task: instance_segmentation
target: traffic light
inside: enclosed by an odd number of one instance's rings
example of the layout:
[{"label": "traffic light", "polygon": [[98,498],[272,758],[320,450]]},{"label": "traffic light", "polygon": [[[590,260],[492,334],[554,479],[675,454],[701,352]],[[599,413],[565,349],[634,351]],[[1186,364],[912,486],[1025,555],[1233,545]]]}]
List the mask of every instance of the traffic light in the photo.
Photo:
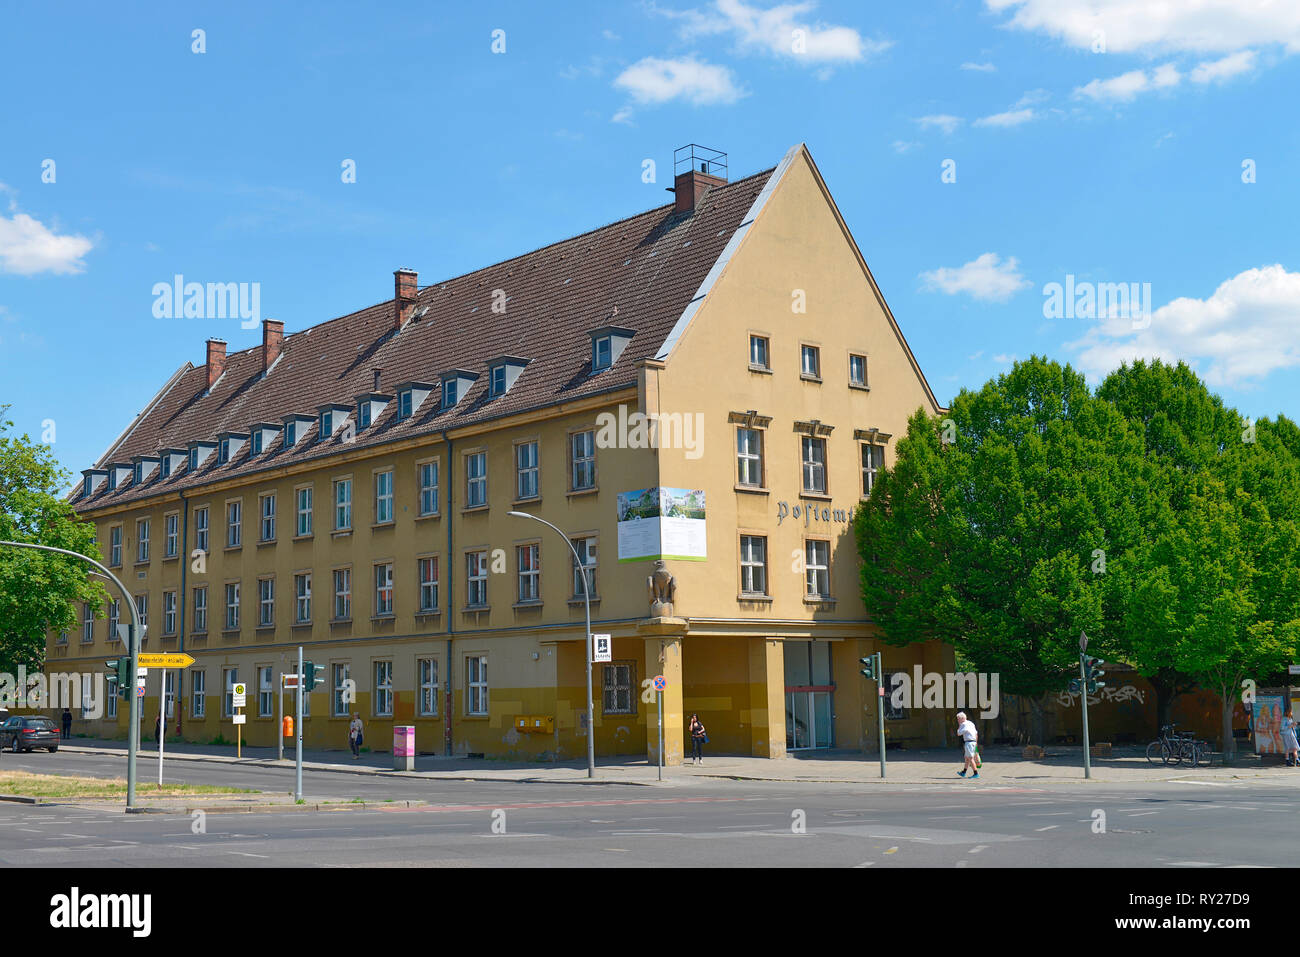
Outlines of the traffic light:
[{"label": "traffic light", "polygon": [[323,675],[317,675],[317,667],[312,661],[304,661],[303,666],[303,684],[304,690],[309,691],[313,690],[317,684],[321,683],[324,679]]},{"label": "traffic light", "polygon": [[875,672],[875,655],[860,658],[860,662],[863,666],[860,673],[865,677],[872,680],[876,680],[877,676]]},{"label": "traffic light", "polygon": [[1105,675],[1101,667],[1106,662],[1102,659],[1084,655],[1083,663],[1087,689],[1090,694],[1106,686],[1105,682],[1100,680]]},{"label": "traffic light", "polygon": [[131,671],[131,660],[128,656],[122,658],[106,661],[106,667],[108,672],[107,679],[108,683],[115,686],[115,693],[124,700],[130,700],[132,688]]},{"label": "traffic light", "polygon": [[1080,679],[1072,679],[1069,684],[1069,693],[1076,694],[1080,693],[1081,688]]}]

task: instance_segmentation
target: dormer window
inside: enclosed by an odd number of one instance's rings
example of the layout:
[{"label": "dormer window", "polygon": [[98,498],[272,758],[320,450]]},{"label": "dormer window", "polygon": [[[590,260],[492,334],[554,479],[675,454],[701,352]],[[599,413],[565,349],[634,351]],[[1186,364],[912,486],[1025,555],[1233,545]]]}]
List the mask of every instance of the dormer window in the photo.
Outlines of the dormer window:
[{"label": "dormer window", "polygon": [[371,423],[371,410],[369,402],[363,402],[358,403],[358,429],[366,429]]},{"label": "dormer window", "polygon": [[86,475],[83,480],[83,495],[88,496],[92,493],[94,484],[92,476]]},{"label": "dormer window", "polygon": [[252,455],[259,455],[263,450],[263,439],[261,431],[259,430],[253,432],[251,439],[252,449]]},{"label": "dormer window", "polygon": [[133,484],[139,486],[143,481],[143,468],[142,463],[135,463],[133,470]]},{"label": "dormer window", "polygon": [[174,448],[166,448],[161,450],[159,454],[160,466],[160,478],[170,477],[174,471],[184,464],[187,458],[187,450]]},{"label": "dormer window", "polygon": [[606,326],[588,332],[591,337],[591,373],[595,374],[607,369],[617,362],[622,352],[635,333],[629,329],[613,326]]},{"label": "dormer window", "polygon": [[164,455],[161,461],[161,477],[165,478],[170,476],[171,472],[171,456]]},{"label": "dormer window", "polygon": [[236,458],[242,450],[249,437],[246,433],[224,432],[218,435],[218,465],[223,465]]},{"label": "dormer window", "polygon": [[83,493],[88,496],[94,494],[99,484],[107,478],[107,472],[104,470],[91,468],[83,471],[84,480],[83,485]]},{"label": "dormer window", "polygon": [[293,448],[309,431],[312,423],[316,420],[316,416],[305,414],[291,414],[283,418],[283,429],[284,439],[283,448],[288,449]]},{"label": "dormer window", "polygon": [[510,356],[502,356],[489,362],[489,383],[488,398],[494,398],[503,395],[511,388],[529,360]]},{"label": "dormer window", "polygon": [[230,455],[230,439],[224,439],[219,443],[218,460],[219,465],[228,463]]},{"label": "dormer window", "polygon": [[320,424],[319,433],[322,440],[332,434],[333,428],[333,411],[327,411],[320,414]]},{"label": "dormer window", "polygon": [[442,396],[441,409],[446,410],[454,408],[457,404],[469,391],[478,377],[476,373],[471,372],[461,369],[453,369],[442,376]]},{"label": "dormer window", "polygon": [[199,452],[197,447],[192,447],[189,452],[189,460],[188,467],[191,472],[197,470],[199,462]]},{"label": "dormer window", "polygon": [[284,443],[286,447],[292,447],[296,442],[296,423],[291,421],[285,425],[284,436]]},{"label": "dormer window", "polygon": [[421,406],[425,400],[433,390],[434,386],[427,382],[410,381],[401,383],[396,386],[396,395],[397,409],[396,420],[401,421],[411,418]]},{"label": "dormer window", "polygon": [[128,477],[133,475],[133,468],[130,464],[122,463],[111,463],[108,468],[108,488],[110,491],[115,490],[126,482]]},{"label": "dormer window", "polygon": [[398,410],[397,414],[399,420],[409,418],[412,413],[412,396],[411,389],[400,391],[398,398]]},{"label": "dormer window", "polygon": [[108,482],[107,486],[109,491],[115,491],[117,483],[116,478],[116,470],[110,470],[108,476]]},{"label": "dormer window", "polygon": [[190,442],[189,453],[189,465],[190,471],[195,471],[202,466],[207,459],[217,449],[217,443],[205,440]]},{"label": "dormer window", "polygon": [[358,431],[365,429],[380,418],[394,396],[376,392],[369,392],[358,396],[356,405],[357,427]]},{"label": "dormer window", "polygon": [[341,428],[348,415],[353,411],[352,407],[336,404],[330,404],[319,407],[318,414],[319,429],[318,436],[318,441],[325,441]]}]

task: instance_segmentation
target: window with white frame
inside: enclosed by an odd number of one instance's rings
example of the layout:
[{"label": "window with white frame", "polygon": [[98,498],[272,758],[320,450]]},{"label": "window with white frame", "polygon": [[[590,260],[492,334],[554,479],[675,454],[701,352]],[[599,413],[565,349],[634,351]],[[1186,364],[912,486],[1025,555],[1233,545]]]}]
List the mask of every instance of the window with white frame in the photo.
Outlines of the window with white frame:
[{"label": "window with white frame", "polygon": [[163,634],[172,635],[176,633],[177,615],[177,595],[175,591],[165,591],[163,595]]},{"label": "window with white frame", "polygon": [[570,437],[571,490],[583,490],[595,487],[595,434],[593,429],[572,433]]},{"label": "window with white frame", "polygon": [[222,668],[223,680],[222,717],[231,717],[235,712],[234,703],[234,686],[238,681],[238,671],[236,667]]},{"label": "window with white frame", "polygon": [[269,717],[273,714],[274,702],[273,668],[269,665],[258,666],[259,683],[258,694],[258,717]]},{"label": "window with white frame", "polygon": [[487,655],[467,657],[466,662],[466,714],[471,715],[488,715],[488,692]]},{"label": "window with white frame", "polygon": [[482,607],[487,605],[487,578],[488,570],[486,550],[467,552],[467,606],[472,607]]},{"label": "window with white frame", "polygon": [[276,493],[269,493],[260,497],[260,510],[261,514],[260,529],[261,541],[266,542],[274,541],[276,537]]},{"label": "window with white frame", "polygon": [[517,444],[515,448],[517,478],[516,499],[523,500],[538,497],[539,488],[538,481],[538,441],[528,441]]},{"label": "window with white frame", "polygon": [[351,568],[341,568],[333,570],[334,612],[334,620],[347,620],[351,618]]},{"label": "window with white frame", "polygon": [[142,563],[148,561],[150,556],[150,519],[141,519],[136,522],[137,528],[137,562]]},{"label": "window with white frame", "polygon": [[375,473],[375,524],[381,524],[393,522],[393,470],[387,470]]},{"label": "window with white frame", "polygon": [[434,461],[420,464],[417,468],[420,488],[419,501],[419,512],[420,516],[436,515],[439,510],[439,463]]},{"label": "window with white frame", "polygon": [[805,561],[806,577],[806,595],[812,598],[830,598],[829,573],[829,542],[822,540],[807,540],[806,545]]},{"label": "window with white frame", "polygon": [[849,358],[849,381],[850,385],[861,387],[867,387],[867,361],[865,356],[853,354]]},{"label": "window with white frame", "polygon": [[351,489],[352,484],[350,479],[334,480],[335,530],[351,530],[351,517],[352,504]]},{"label": "window with white frame", "polygon": [[408,389],[399,391],[398,400],[397,416],[398,420],[403,420],[410,417],[412,413],[412,390]]},{"label": "window with white frame", "polygon": [[227,503],[226,509],[227,529],[227,548],[240,547],[242,540],[242,501],[236,500]]},{"label": "window with white frame", "polygon": [[586,575],[586,591],[592,598],[597,597],[596,576],[598,549],[596,536],[587,536],[571,540],[577,555],[572,571],[573,597],[581,600],[584,596],[584,590],[582,576]]},{"label": "window with white frame", "polygon": [[417,667],[419,686],[419,715],[423,717],[436,717],[438,713],[438,685],[437,662],[436,658],[420,658],[417,662]]},{"label": "window with white frame", "polygon": [[195,530],[196,534],[195,543],[197,548],[205,552],[208,551],[209,539],[209,510],[206,506],[195,510]]},{"label": "window with white frame", "polygon": [[93,628],[94,618],[92,605],[88,602],[83,602],[82,635],[81,639],[83,643],[89,643],[93,641]]},{"label": "window with white frame", "polygon": [[196,718],[205,718],[205,674],[203,670],[190,672],[191,688],[191,717]]},{"label": "window with white frame", "polygon": [[140,623],[142,629],[148,625],[148,594],[135,595],[135,602]]},{"label": "window with white frame", "polygon": [[117,567],[121,565],[122,561],[122,526],[113,526],[110,530],[110,566]]},{"label": "window with white frame", "polygon": [[826,494],[825,450],[826,442],[824,438],[804,436],[801,439],[802,480],[802,489],[804,493]]},{"label": "window with white frame", "polygon": [[750,334],[750,345],[749,364],[757,368],[769,369],[769,342],[768,337]]},{"label": "window with white frame", "polygon": [[764,473],[763,466],[763,436],[761,430],[739,427],[737,431],[737,453],[738,485],[761,488],[763,484]]},{"label": "window with white frame", "polygon": [[116,720],[118,712],[118,697],[117,693],[110,693],[106,692],[104,718],[107,720]]},{"label": "window with white frame", "polygon": [[392,716],[393,707],[393,695],[392,682],[393,678],[391,661],[375,661],[374,666],[374,692],[373,699],[375,716],[380,717]]},{"label": "window with white frame", "polygon": [[354,691],[350,673],[350,664],[344,663],[334,663],[332,667],[332,675],[331,714],[336,717],[349,716]]},{"label": "window with white frame", "polygon": [[260,627],[266,627],[274,625],[274,578],[263,578],[258,580],[258,596],[259,606],[258,623]]},{"label": "window with white frame", "polygon": [[167,719],[175,717],[177,669],[165,669],[163,673],[164,693],[164,708]]},{"label": "window with white frame", "polygon": [[518,586],[518,602],[523,603],[540,601],[540,546],[535,543],[517,546]]},{"label": "window with white frame", "polygon": [[225,613],[224,626],[226,630],[235,630],[239,628],[240,593],[240,582],[225,583]]},{"label": "window with white frame", "polygon": [[474,452],[465,457],[466,473],[466,508],[484,507],[487,503],[486,452]]},{"label": "window with white frame", "polygon": [[375,586],[374,615],[379,616],[391,616],[393,612],[393,563],[375,564]]},{"label": "window with white frame", "polygon": [[296,490],[296,536],[301,537],[313,535],[313,489],[310,485]]},{"label": "window with white frame", "polygon": [[819,347],[810,345],[801,345],[801,374],[806,377],[813,378],[820,378],[820,352]]},{"label": "window with white frame", "polygon": [[196,586],[193,592],[193,614],[192,631],[198,633],[207,632],[207,606],[208,590],[207,586]]},{"label": "window with white frame", "polygon": [[439,589],[438,557],[426,557],[418,559],[417,563],[419,580],[419,610],[423,613],[431,613],[438,611]]},{"label": "window with white frame", "polygon": [[497,397],[504,394],[506,390],[507,370],[505,365],[497,365],[492,368],[490,372],[489,385],[489,397]]},{"label": "window with white frame", "polygon": [[636,669],[634,661],[619,661],[603,664],[602,699],[603,714],[636,714]]},{"label": "window with white frame", "polygon": [[107,620],[107,637],[110,642],[119,641],[118,628],[120,617],[120,599],[115,599],[109,602]]},{"label": "window with white frame", "polygon": [[178,556],[179,538],[178,530],[179,520],[179,514],[173,513],[165,516],[165,558],[174,558]]},{"label": "window with white frame", "polygon": [[612,358],[612,337],[607,335],[593,339],[592,368],[593,372],[601,371],[610,367]]},{"label": "window with white frame", "polygon": [[861,446],[862,470],[862,497],[868,496],[874,486],[878,473],[883,467],[883,457],[884,450],[883,446],[863,442]]},{"label": "window with white frame", "polygon": [[766,537],[760,536],[742,535],[740,539],[741,561],[741,594],[767,596]]},{"label": "window with white frame", "polygon": [[295,622],[300,623],[307,623],[311,621],[311,596],[312,574],[308,572],[295,575]]}]

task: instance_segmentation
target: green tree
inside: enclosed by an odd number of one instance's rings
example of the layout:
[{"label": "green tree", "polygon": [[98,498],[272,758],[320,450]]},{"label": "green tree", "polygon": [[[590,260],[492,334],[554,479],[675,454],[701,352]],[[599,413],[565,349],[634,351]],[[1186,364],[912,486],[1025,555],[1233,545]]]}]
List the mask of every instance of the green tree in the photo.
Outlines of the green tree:
[{"label": "green tree", "polygon": [[[14,672],[20,664],[34,669],[43,666],[47,630],[71,630],[79,619],[79,603],[90,602],[99,615],[106,597],[105,589],[87,577],[87,565],[73,558],[31,549],[0,546],[0,670]],[[80,520],[60,492],[68,486],[69,474],[59,467],[48,447],[13,433],[13,423],[2,418],[8,407],[0,405],[0,540],[34,543],[68,549],[99,559],[92,524]]]}]

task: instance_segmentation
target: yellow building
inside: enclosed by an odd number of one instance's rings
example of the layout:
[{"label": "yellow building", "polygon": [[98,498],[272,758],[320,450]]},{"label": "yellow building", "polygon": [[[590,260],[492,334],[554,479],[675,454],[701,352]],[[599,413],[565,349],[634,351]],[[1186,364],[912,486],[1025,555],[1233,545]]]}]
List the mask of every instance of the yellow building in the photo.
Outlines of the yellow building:
[{"label": "yellow building", "polygon": [[[724,155],[686,148],[672,203],[458,278],[419,288],[415,271],[397,270],[393,299],[292,334],[266,319],[261,344],[235,353],[210,339],[204,365],[183,365],[85,477],[73,501],[148,618],[144,651],[187,651],[198,663],[171,676],[175,705],[167,726],[190,740],[234,739],[229,686],[248,685],[246,742],[275,743],[280,674],[293,671],[298,648],[325,673],[303,726],[307,746],[346,748],[350,713],[363,716],[369,746],[388,749],[393,725],[414,725],[419,752],[565,759],[586,753],[583,573],[559,533],[510,511],[528,512],[565,531],[590,582],[593,632],[611,635],[610,661],[594,665],[596,754],[658,755],[652,677],[664,675],[666,761],[682,761],[685,719],[697,712],[709,732],[708,752],[783,757],[790,749],[876,747],[875,686],[860,677],[858,659],[881,647],[887,669],[952,670],[952,651],[939,645],[880,647],[860,593],[851,515],[915,408],[940,409],[805,146],[797,145],[772,169],[728,183]],[[48,671],[95,671],[123,652],[112,625],[88,613],[83,633],[49,639]],[[938,744],[950,715],[912,712],[889,717],[891,740]],[[78,729],[121,736],[126,707]],[[152,731],[162,679],[151,674],[142,728]]]}]

